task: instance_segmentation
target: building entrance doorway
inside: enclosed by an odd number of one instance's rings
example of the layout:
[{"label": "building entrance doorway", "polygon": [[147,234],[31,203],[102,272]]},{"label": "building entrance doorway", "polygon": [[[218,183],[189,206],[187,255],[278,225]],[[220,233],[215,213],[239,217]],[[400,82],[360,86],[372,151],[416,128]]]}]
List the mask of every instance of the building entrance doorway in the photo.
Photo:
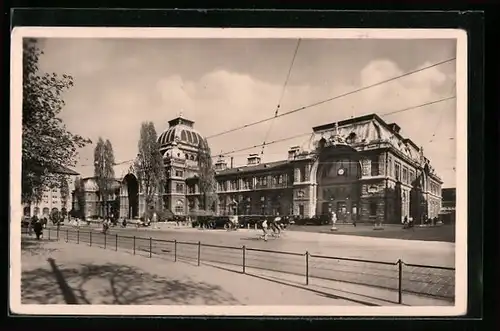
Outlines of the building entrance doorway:
[{"label": "building entrance doorway", "polygon": [[126,190],[127,196],[126,203],[124,207],[123,214],[125,214],[120,216],[129,217],[127,218],[131,219],[137,218],[139,213],[139,187],[137,179],[133,174],[127,174],[123,180],[126,186],[127,192]]},{"label": "building entrance doorway", "polygon": [[348,219],[348,207],[346,201],[338,201],[336,207],[337,222],[346,222]]}]

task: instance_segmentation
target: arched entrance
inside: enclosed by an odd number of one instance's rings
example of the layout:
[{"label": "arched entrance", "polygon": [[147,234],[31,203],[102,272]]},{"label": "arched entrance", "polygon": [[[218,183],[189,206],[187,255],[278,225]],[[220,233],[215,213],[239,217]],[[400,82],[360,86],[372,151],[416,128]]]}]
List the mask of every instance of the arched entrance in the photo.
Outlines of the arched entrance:
[{"label": "arched entrance", "polygon": [[359,181],[362,173],[358,155],[355,150],[348,146],[332,146],[323,150],[317,161],[316,181],[317,185],[316,194],[316,215],[328,215],[332,212],[336,213],[338,223],[358,221],[360,193],[360,185]]},{"label": "arched entrance", "polygon": [[[139,213],[139,186],[137,178],[132,174],[127,174],[124,178],[122,184],[123,184],[122,189],[126,192],[123,192],[122,197],[123,207],[121,207],[121,217],[126,217],[132,219],[137,218]],[[125,197],[123,197],[123,193],[124,193]]]}]

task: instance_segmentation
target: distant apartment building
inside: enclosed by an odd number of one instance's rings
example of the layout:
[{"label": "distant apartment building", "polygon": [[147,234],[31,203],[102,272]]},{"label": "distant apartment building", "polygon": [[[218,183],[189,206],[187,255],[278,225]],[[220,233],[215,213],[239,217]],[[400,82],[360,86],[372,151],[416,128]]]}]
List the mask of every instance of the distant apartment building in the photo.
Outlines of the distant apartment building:
[{"label": "distant apartment building", "polygon": [[30,217],[34,215],[40,216],[49,214],[53,211],[60,211],[64,210],[69,211],[71,208],[71,193],[72,177],[79,175],[78,173],[70,169],[64,167],[60,167],[59,169],[52,171],[57,173],[67,175],[68,177],[68,186],[69,188],[67,197],[61,193],[61,188],[44,188],[41,198],[39,202],[28,203],[22,204],[23,210],[23,215]]}]

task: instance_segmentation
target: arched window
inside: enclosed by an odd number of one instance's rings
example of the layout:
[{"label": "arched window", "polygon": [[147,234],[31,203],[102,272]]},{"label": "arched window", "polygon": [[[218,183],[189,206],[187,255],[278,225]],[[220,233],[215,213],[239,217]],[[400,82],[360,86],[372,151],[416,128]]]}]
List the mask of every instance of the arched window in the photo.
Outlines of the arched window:
[{"label": "arched window", "polygon": [[175,213],[179,215],[179,214],[183,214],[184,210],[184,204],[183,200],[178,200],[175,207]]}]

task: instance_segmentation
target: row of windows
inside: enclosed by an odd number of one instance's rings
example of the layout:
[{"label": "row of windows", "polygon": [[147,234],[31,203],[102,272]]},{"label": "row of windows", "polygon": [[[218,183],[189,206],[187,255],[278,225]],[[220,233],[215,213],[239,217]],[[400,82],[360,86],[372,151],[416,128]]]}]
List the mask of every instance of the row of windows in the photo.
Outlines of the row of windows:
[{"label": "row of windows", "polygon": [[[396,181],[400,181],[405,184],[412,185],[415,180],[415,172],[413,169],[409,169],[405,166],[401,166],[401,163],[395,160],[394,165],[394,177]],[[391,157],[389,157],[389,164],[391,168],[392,162]]]},{"label": "row of windows", "polygon": [[[249,189],[253,189],[254,187],[252,178],[245,178],[240,181],[238,180],[229,180],[229,190]],[[282,185],[286,183],[286,175],[279,175],[271,176],[271,184],[274,186],[278,185]],[[268,176],[260,176],[255,178],[256,186],[260,188],[263,187],[268,187],[269,183]],[[218,191],[227,191],[228,185],[228,181],[219,181],[217,185]]]},{"label": "row of windows", "polygon": [[439,191],[440,191],[439,185],[434,182],[430,182],[430,186],[429,188],[431,193],[438,195],[439,195]]}]

